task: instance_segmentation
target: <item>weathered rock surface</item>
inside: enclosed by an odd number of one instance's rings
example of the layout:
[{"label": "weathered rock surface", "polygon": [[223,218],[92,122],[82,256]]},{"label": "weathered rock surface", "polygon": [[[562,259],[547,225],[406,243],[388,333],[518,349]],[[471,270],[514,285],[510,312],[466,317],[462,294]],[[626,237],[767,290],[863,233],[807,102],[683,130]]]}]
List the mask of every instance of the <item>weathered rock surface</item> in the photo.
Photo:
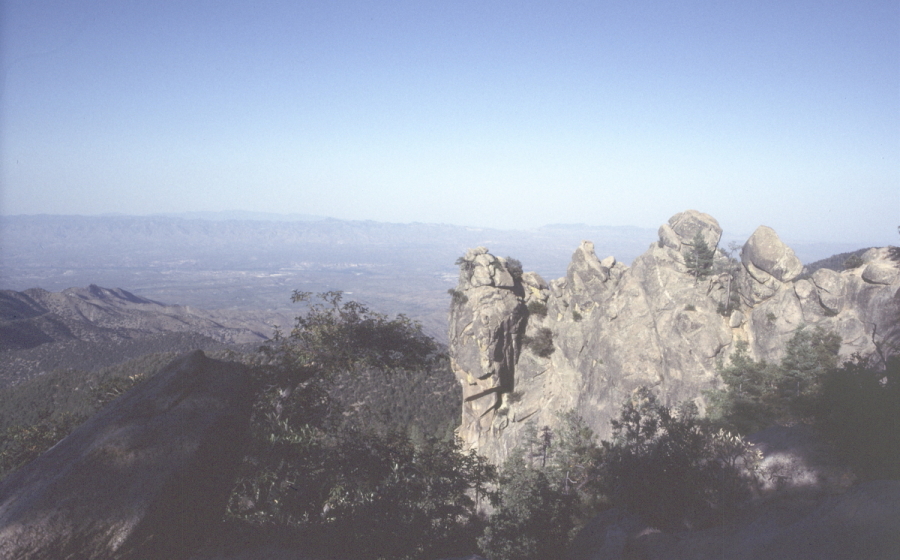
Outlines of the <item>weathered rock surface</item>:
[{"label": "weathered rock surface", "polygon": [[[464,257],[449,324],[451,364],[463,386],[464,402],[460,435],[467,444],[498,463],[520,442],[528,422],[555,427],[559,413],[575,409],[602,438],[610,435],[609,420],[617,415],[622,401],[639,385],[654,387],[666,405],[693,398],[704,411],[703,391],[718,386],[716,363],[729,357],[737,341],[747,340],[752,358],[778,361],[786,343],[800,325],[821,326],[842,336],[841,356],[900,347],[900,268],[887,249],[869,250],[863,257],[866,266],[841,272],[819,270],[809,278],[801,278],[802,263],[769,227],[759,227],[743,247],[738,262],[718,250],[711,275],[700,280],[689,274],[684,257],[698,232],[711,248],[719,242],[722,229],[713,217],[691,210],[675,215],[659,229],[659,240],[628,267],[611,256],[599,260],[590,241],[583,242],[575,251],[565,277],[547,282],[534,272],[512,278],[504,262],[480,247]],[[533,342],[553,338],[548,348]]]},{"label": "weathered rock surface", "polygon": [[211,360],[198,350],[175,361],[154,377],[122,396],[37,459],[10,475],[0,485],[0,559],[174,559],[186,557],[212,527],[220,520],[242,452],[249,423],[252,395],[249,374],[242,365]]},{"label": "weathered rock surface", "polygon": [[457,292],[464,295],[456,298],[451,309],[451,323],[450,339],[458,350],[450,357],[454,371],[464,372],[462,377],[464,410],[461,430],[467,434],[467,438],[476,441],[497,433],[504,427],[496,412],[508,406],[508,399],[514,387],[514,369],[519,356],[522,332],[527,313],[521,285],[516,289],[518,282],[513,280],[504,260],[488,254],[486,249],[478,248],[469,251],[463,259]]},{"label": "weathered rock surface", "polygon": [[672,560],[754,560],[763,558],[782,560],[848,560],[852,559],[885,560],[900,558],[900,481],[877,481],[858,485],[844,494],[825,496],[815,499],[793,496],[759,504],[733,524],[706,530],[665,533],[643,524],[638,517],[619,510],[609,510],[591,521],[575,538],[567,555],[567,560]]}]

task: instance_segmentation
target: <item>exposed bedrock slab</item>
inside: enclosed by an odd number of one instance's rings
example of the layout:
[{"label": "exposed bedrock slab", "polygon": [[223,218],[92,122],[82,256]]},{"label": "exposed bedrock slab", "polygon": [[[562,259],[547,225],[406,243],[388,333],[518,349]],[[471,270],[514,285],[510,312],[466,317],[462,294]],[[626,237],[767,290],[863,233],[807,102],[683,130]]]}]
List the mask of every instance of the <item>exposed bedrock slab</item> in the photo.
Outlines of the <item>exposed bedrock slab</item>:
[{"label": "exposed bedrock slab", "polygon": [[151,379],[116,400],[43,455],[0,482],[0,558],[37,560],[56,559],[184,559],[221,518],[245,444],[253,397],[249,373],[243,365],[209,359],[199,350],[177,359]]}]

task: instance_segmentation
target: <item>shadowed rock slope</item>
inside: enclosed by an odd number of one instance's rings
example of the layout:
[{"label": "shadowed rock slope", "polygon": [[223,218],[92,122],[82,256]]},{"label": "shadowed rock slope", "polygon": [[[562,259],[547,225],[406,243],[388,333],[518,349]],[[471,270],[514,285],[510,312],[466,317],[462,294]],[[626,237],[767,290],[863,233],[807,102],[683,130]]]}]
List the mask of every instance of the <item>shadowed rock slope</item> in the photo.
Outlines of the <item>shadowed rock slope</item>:
[{"label": "shadowed rock slope", "polygon": [[187,557],[221,519],[246,438],[253,395],[248,371],[242,365],[211,360],[198,350],[173,362],[163,371],[114,402],[38,458],[0,482],[0,558],[43,560],[53,558],[84,559],[174,559]]},{"label": "shadowed rock slope", "polygon": [[587,240],[576,249],[565,277],[548,282],[535,273],[517,274],[505,259],[494,257],[484,248],[472,249],[464,256],[450,312],[449,332],[451,364],[463,388],[464,406],[459,434],[469,446],[499,463],[522,438],[527,422],[555,427],[558,413],[574,408],[602,438],[610,434],[609,424],[627,395],[641,384],[655,388],[666,405],[693,398],[704,411],[703,390],[717,387],[716,363],[729,357],[739,339],[747,342],[753,359],[778,360],[787,341],[800,325],[821,326],[842,336],[841,355],[881,353],[882,357],[897,351],[900,340],[900,269],[889,247],[865,251],[862,266],[841,272],[821,268],[805,279],[801,262],[772,229],[761,225],[743,246],[737,260],[718,249],[708,268],[699,275],[687,257],[697,250],[698,238],[711,250],[717,247],[723,230],[712,216],[691,210],[677,214],[659,228],[658,240],[628,267],[610,256],[600,260]]}]

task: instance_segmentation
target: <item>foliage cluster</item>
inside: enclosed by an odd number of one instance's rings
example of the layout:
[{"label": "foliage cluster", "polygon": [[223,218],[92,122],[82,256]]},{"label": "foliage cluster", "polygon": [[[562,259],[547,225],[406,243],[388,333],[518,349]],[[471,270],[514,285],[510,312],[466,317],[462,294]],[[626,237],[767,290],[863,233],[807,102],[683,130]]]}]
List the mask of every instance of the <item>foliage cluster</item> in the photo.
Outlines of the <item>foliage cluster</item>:
[{"label": "foliage cluster", "polygon": [[547,316],[548,310],[546,303],[537,300],[533,300],[528,303],[527,308],[529,314],[542,318]]},{"label": "foliage cluster", "polygon": [[452,288],[450,288],[447,293],[451,295],[451,300],[453,305],[462,305],[468,302],[468,298],[463,291]]},{"label": "foliage cluster", "polygon": [[464,257],[460,257],[456,259],[455,264],[460,267],[461,270],[470,275],[474,271],[475,265],[474,261],[468,260]]},{"label": "foliage cluster", "polygon": [[[434,341],[422,334],[420,326],[404,317],[388,318],[356,302],[343,302],[338,291],[318,295],[296,292],[294,300],[308,305],[288,336],[277,336],[262,352],[255,365],[260,384],[252,421],[252,443],[231,499],[229,514],[266,530],[291,530],[293,534],[334,551],[338,543],[345,553],[372,558],[417,558],[471,550],[480,528],[476,505],[485,500],[495,471],[482,457],[461,451],[458,442],[420,431],[414,438],[402,423],[418,424],[409,418],[380,419],[351,412],[333,397],[332,383],[352,384],[355,378],[409,381],[448,366]],[[346,387],[337,394],[347,394]]]},{"label": "foliage cluster", "polygon": [[536,330],[534,336],[523,335],[523,345],[535,354],[541,357],[548,358],[554,351],[552,331],[549,328],[543,327]]},{"label": "foliage cluster", "polygon": [[809,408],[816,423],[831,439],[853,467],[860,480],[891,479],[900,479],[900,357],[889,358],[882,368],[858,355],[838,368],[828,371],[821,377],[818,395]]},{"label": "foliage cluster", "polygon": [[741,433],[754,432],[775,424],[807,423],[817,427],[835,446],[853,468],[859,479],[900,478],[900,358],[895,356],[879,363],[857,356],[841,365],[837,364],[840,339],[835,333],[800,327],[786,345],[784,357],[778,365],[750,359],[746,344],[738,346],[728,365],[719,369],[726,388],[710,393],[710,416],[718,422]]},{"label": "foliage cluster", "polygon": [[842,265],[845,270],[849,270],[858,268],[864,264],[862,259],[860,255],[856,254],[853,254],[845,260]]},{"label": "foliage cluster", "polygon": [[506,257],[505,260],[506,268],[507,270],[516,282],[521,282],[523,274],[523,266],[520,260],[510,257]]},{"label": "foliage cluster", "polygon": [[837,366],[840,337],[819,327],[813,328],[799,327],[786,345],[784,356],[780,364],[771,364],[764,361],[755,361],[750,357],[747,342],[739,341],[728,365],[720,367],[719,372],[726,386],[723,390],[709,392],[710,417],[739,433],[746,434],[760,430],[777,423],[791,423],[808,418],[819,391],[820,381],[826,373]]},{"label": "foliage cluster", "polygon": [[4,389],[0,396],[0,478],[35,458],[54,445],[108,403],[149,377],[168,363],[175,355],[171,353],[154,353],[115,366],[103,368],[97,371],[57,370],[28,380],[15,386]]},{"label": "foliage cluster", "polygon": [[817,270],[823,268],[833,270],[839,272],[846,269],[844,265],[850,259],[854,257],[860,258],[871,247],[867,247],[850,252],[839,253],[823,259],[807,264],[804,268],[804,274],[800,277],[809,277]]},{"label": "foliage cluster", "polygon": [[736,511],[738,504],[750,497],[756,482],[755,475],[756,454],[742,439],[699,418],[696,405],[691,402],[682,403],[674,410],[659,403],[655,393],[641,386],[624,405],[619,419],[612,422],[613,434],[611,441],[603,441],[604,457],[601,480],[605,491],[613,503],[639,514],[648,522],[657,527],[673,530],[708,526],[720,521]]}]

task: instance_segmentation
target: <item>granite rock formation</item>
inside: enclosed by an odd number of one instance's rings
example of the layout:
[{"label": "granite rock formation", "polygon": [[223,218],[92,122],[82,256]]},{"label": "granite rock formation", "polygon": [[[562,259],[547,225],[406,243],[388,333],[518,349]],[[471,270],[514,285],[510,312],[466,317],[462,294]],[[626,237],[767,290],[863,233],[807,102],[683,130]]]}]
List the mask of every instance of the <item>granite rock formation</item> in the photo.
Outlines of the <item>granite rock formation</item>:
[{"label": "granite rock formation", "polygon": [[198,350],[183,357],[108,406],[44,454],[0,482],[0,558],[42,560],[51,558],[86,559],[185,559],[221,519],[241,456],[249,424],[253,394],[248,370],[242,365],[211,360]]},{"label": "granite rock formation", "polygon": [[665,405],[692,398],[704,411],[703,390],[719,386],[716,364],[728,359],[738,340],[745,340],[754,359],[779,360],[786,343],[800,325],[821,326],[842,336],[841,356],[896,353],[900,339],[900,269],[888,248],[868,250],[860,268],[838,272],[822,269],[805,279],[801,262],[770,227],[760,226],[734,258],[719,248],[707,275],[694,275],[684,261],[698,235],[710,249],[717,247],[723,230],[712,216],[691,210],[677,214],[659,228],[659,239],[628,267],[611,256],[599,260],[592,243],[585,240],[575,251],[565,277],[548,282],[535,273],[515,274],[505,259],[495,257],[484,248],[472,249],[461,260],[460,278],[451,306],[449,330],[451,365],[463,388],[464,404],[459,434],[467,445],[499,463],[520,440],[527,422],[554,427],[560,413],[574,408],[602,438],[610,435],[609,420],[617,415],[622,401],[639,385],[654,387]]}]

